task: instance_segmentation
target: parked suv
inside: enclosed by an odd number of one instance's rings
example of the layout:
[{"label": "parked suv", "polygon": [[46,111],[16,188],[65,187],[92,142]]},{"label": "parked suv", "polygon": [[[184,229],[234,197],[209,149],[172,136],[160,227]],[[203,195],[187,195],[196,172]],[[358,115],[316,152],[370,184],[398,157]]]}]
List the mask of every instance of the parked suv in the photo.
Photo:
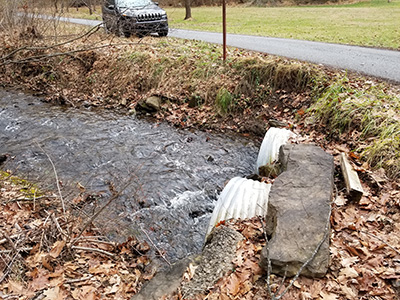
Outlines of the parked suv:
[{"label": "parked suv", "polygon": [[102,13],[105,30],[111,32],[128,37],[132,34],[136,34],[140,37],[152,33],[158,33],[159,36],[167,36],[168,32],[168,21],[166,12],[158,6],[158,3],[151,0],[105,0],[102,9]]}]

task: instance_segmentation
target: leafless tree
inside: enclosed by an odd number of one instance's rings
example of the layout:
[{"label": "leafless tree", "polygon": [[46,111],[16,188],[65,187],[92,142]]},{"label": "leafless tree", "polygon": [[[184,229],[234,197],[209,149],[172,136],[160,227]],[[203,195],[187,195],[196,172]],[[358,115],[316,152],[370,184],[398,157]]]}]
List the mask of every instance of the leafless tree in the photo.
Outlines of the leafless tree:
[{"label": "leafless tree", "polygon": [[69,0],[70,2],[70,6],[75,7],[79,7],[86,6],[89,10],[90,15],[92,15],[95,10],[96,5],[101,3],[101,1],[97,0]]},{"label": "leafless tree", "polygon": [[184,20],[186,20],[192,18],[191,9],[191,1],[189,0],[185,0],[184,5],[185,3],[185,16]]}]

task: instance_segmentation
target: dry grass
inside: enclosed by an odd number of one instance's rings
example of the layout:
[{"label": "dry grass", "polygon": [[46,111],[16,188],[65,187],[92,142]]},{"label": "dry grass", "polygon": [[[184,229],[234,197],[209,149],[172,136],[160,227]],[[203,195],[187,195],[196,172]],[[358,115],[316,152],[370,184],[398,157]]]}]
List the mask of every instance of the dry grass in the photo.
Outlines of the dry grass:
[{"label": "dry grass", "polygon": [[370,81],[361,83],[357,82],[353,82],[347,78],[342,78],[331,84],[322,94],[310,110],[310,115],[317,121],[319,125],[323,125],[327,135],[335,139],[348,139],[352,141],[355,150],[374,168],[384,168],[390,177],[395,178],[400,177],[400,98],[398,92],[390,89],[386,84],[376,84]]},{"label": "dry grass", "polygon": [[[80,35],[85,27],[34,19],[33,25],[19,28],[12,33],[2,33],[3,46],[0,50],[2,70],[2,84],[23,85],[57,102],[78,106],[89,99],[96,106],[134,108],[140,100],[152,95],[160,95],[169,105],[182,107],[195,98],[197,105],[215,108],[207,111],[209,115],[234,116],[249,110],[256,115],[258,109],[267,107],[277,90],[300,95],[304,93],[317,97],[316,103],[308,114],[315,115],[318,124],[322,124],[327,135],[341,139],[350,133],[357,136],[358,142],[354,148],[374,167],[384,167],[392,177],[399,174],[400,166],[398,133],[399,129],[398,115],[391,113],[399,111],[398,95],[387,95],[384,87],[378,87],[361,81],[356,87],[346,80],[330,84],[329,76],[315,66],[266,55],[258,55],[230,48],[226,64],[221,60],[222,50],[220,46],[202,42],[150,37],[140,40],[136,38],[124,39],[98,31],[92,34],[82,36],[72,43],[57,45]],[[26,45],[36,47],[17,52],[8,57],[11,52]],[[321,86],[328,86],[321,95]],[[303,105],[311,102],[310,97]],[[289,108],[293,111],[299,108]]]}]

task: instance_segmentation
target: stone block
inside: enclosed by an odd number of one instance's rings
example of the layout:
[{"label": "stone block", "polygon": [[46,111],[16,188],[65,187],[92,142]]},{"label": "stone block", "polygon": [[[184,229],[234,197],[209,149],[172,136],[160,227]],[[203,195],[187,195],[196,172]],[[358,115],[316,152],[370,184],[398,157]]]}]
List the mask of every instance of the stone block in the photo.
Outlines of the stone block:
[{"label": "stone block", "polygon": [[[333,182],[334,168],[333,157],[315,145],[291,145],[281,146],[279,158],[283,171],[276,179],[272,186],[269,198],[267,221],[268,234],[272,236],[269,243],[270,255],[273,273],[290,276],[294,276],[302,265],[311,257],[317,246],[324,237],[329,218],[333,193]],[[313,277],[320,277],[325,275],[329,262],[329,234],[314,259],[303,271],[302,274]],[[263,248],[261,258],[261,266],[267,268],[267,249]]]},{"label": "stone block", "polygon": [[152,96],[150,97],[149,97],[143,101],[139,102],[136,108],[138,111],[142,111],[150,113],[154,113],[160,110],[161,108],[162,103],[162,99],[160,97],[156,96]]}]

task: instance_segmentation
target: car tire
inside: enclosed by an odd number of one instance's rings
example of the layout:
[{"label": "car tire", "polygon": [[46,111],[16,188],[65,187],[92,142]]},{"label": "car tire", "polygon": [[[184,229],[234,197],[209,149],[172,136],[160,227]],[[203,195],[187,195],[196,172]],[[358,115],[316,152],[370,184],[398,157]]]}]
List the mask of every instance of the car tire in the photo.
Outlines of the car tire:
[{"label": "car tire", "polygon": [[106,24],[108,23],[104,21],[103,26],[105,33],[108,34],[112,33],[110,25]]},{"label": "car tire", "polygon": [[122,28],[121,24],[118,24],[118,32],[117,32],[120,37],[124,37],[129,38],[131,35],[131,33],[127,31],[124,31],[123,26]]},{"label": "car tire", "polygon": [[143,38],[150,33],[147,32],[139,31],[140,32],[136,32],[136,36],[139,38]]},{"label": "car tire", "polygon": [[166,30],[159,31],[158,34],[160,37],[166,37],[168,34],[168,29],[164,29]]}]

